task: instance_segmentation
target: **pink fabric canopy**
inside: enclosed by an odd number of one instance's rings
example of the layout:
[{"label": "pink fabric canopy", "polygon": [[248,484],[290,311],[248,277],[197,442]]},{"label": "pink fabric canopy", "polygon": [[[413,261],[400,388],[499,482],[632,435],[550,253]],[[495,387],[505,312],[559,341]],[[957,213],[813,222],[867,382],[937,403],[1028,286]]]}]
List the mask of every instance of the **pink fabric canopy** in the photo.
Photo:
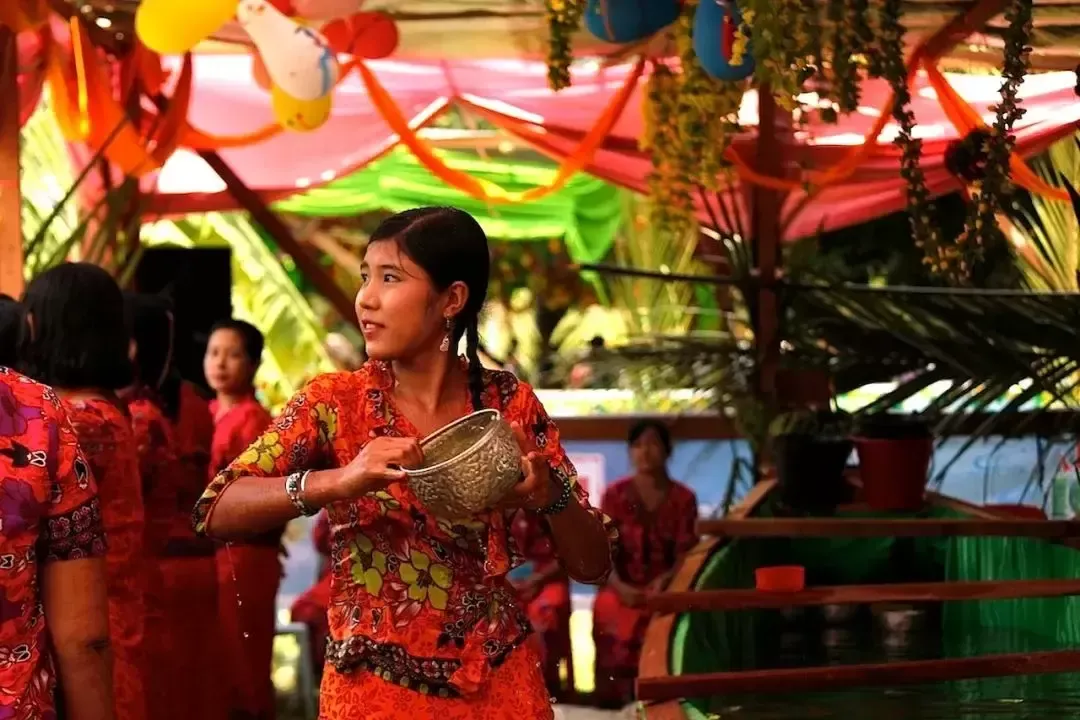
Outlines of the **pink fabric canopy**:
[{"label": "pink fabric canopy", "polygon": [[[415,127],[427,121],[449,103],[459,100],[556,160],[567,156],[592,126],[631,68],[577,67],[573,86],[556,94],[548,89],[543,62],[484,60],[440,63],[380,61],[369,64]],[[364,166],[396,142],[354,73],[337,89],[332,120],[308,135],[285,133],[252,147],[222,150],[221,154],[247,184],[273,198],[320,184]],[[846,182],[825,189],[787,228],[787,239],[858,223],[904,207],[904,187],[899,175],[898,151],[891,143],[897,126],[888,124],[874,152]],[[252,82],[249,56],[197,57],[191,120],[202,131],[223,135],[247,133],[271,121],[268,95]],[[1066,72],[1028,76],[1020,91],[1027,113],[1017,125],[1018,150],[1025,155],[1036,153],[1074,130],[1080,118],[1080,99],[1074,94],[1075,74]],[[869,131],[889,93],[886,81],[865,81],[859,109],[834,125],[811,123],[785,151],[788,160],[822,170],[838,162]],[[214,172],[192,153],[181,151],[150,181],[156,193],[155,211],[172,213],[229,208],[235,204]],[[634,190],[643,191],[651,163],[636,147],[642,132],[641,87],[587,170],[593,174]],[[918,123],[915,134],[924,140],[923,164],[931,191],[939,194],[959,187],[944,167],[944,149],[957,135],[921,74],[913,88],[913,107]],[[998,101],[998,77],[949,74],[949,82],[991,123],[991,106]],[[746,95],[740,117],[746,126],[757,125],[756,94]],[[742,156],[752,162],[754,135],[748,132],[736,143]],[[802,193],[789,195],[788,209],[798,203]],[[802,99],[807,103],[817,102],[812,94]]]}]

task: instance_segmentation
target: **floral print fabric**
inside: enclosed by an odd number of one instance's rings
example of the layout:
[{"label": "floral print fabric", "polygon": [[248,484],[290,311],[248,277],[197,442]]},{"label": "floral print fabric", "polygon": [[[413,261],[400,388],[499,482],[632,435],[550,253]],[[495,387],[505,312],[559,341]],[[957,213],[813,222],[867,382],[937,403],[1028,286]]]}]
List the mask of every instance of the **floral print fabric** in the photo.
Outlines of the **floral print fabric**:
[{"label": "floral print fabric", "polygon": [[144,551],[144,509],[136,446],[127,414],[116,401],[95,398],[62,402],[77,438],[99,487],[102,521],[109,544],[106,560],[110,637],[114,658],[113,681],[117,717],[122,720],[138,720],[146,717],[144,674],[147,670],[144,642],[146,570]]},{"label": "floral print fabric", "polygon": [[[327,682],[358,668],[366,669],[355,682],[372,673],[412,692],[446,698],[475,694],[530,633],[529,622],[505,574],[521,561],[510,538],[508,514],[493,511],[453,524],[428,513],[405,483],[393,483],[386,490],[327,508],[331,529],[332,592],[329,613],[331,636],[326,659],[335,671]],[[370,439],[381,436],[417,437],[415,427],[395,409],[389,391],[394,381],[387,365],[371,361],[357,372],[321,375],[295,396],[267,431],[210,484],[194,511],[195,527],[204,532],[216,500],[238,476],[278,478],[296,470],[345,466]],[[573,481],[576,501],[590,507],[559,442],[558,432],[529,387],[508,373],[485,372],[484,406],[500,409],[506,420],[518,422],[548,459],[554,472]],[[348,718],[351,714],[323,709],[324,718]],[[518,691],[545,693],[540,680],[537,687]]]},{"label": "floral print fabric", "polygon": [[40,583],[39,566],[46,563],[104,556],[106,548],[96,485],[56,395],[51,390],[5,368],[0,368],[0,720],[56,720],[54,693],[56,682],[49,656],[46,623],[38,590]]}]

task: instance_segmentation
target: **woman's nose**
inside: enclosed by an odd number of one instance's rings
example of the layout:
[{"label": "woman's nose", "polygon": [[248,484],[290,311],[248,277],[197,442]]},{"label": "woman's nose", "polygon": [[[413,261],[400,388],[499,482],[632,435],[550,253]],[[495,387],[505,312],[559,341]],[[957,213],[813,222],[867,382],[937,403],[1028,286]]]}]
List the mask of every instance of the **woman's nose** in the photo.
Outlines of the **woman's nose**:
[{"label": "woman's nose", "polygon": [[369,310],[374,309],[375,305],[375,300],[376,294],[371,289],[371,284],[366,285],[361,287],[356,296],[355,303],[356,307],[359,308]]}]

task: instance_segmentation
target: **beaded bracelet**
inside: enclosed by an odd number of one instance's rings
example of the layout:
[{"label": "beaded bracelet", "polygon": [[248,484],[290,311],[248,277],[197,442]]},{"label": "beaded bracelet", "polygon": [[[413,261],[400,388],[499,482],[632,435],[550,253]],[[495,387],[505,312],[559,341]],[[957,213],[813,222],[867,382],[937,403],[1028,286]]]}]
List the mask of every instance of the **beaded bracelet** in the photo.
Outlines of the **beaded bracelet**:
[{"label": "beaded bracelet", "polygon": [[290,501],[299,513],[303,516],[310,517],[317,514],[318,510],[310,507],[305,501],[303,496],[307,477],[310,471],[304,471],[300,472],[295,472],[287,476],[285,480],[285,489]]},{"label": "beaded bracelet", "polygon": [[549,516],[558,514],[566,510],[570,503],[572,496],[572,481],[568,476],[562,473],[558,473],[557,477],[561,485],[559,496],[552,502],[548,505],[538,510],[539,514]]}]

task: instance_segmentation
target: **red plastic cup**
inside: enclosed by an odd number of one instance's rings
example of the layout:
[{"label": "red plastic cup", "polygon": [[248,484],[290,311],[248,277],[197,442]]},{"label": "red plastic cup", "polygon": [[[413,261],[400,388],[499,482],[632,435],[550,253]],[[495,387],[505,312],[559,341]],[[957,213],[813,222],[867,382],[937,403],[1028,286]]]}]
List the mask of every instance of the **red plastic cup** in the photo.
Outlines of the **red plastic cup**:
[{"label": "red plastic cup", "polygon": [[790,593],[799,592],[805,589],[805,567],[793,565],[791,566],[772,566],[757,568],[755,572],[756,589],[760,591],[773,592],[786,592]]}]

